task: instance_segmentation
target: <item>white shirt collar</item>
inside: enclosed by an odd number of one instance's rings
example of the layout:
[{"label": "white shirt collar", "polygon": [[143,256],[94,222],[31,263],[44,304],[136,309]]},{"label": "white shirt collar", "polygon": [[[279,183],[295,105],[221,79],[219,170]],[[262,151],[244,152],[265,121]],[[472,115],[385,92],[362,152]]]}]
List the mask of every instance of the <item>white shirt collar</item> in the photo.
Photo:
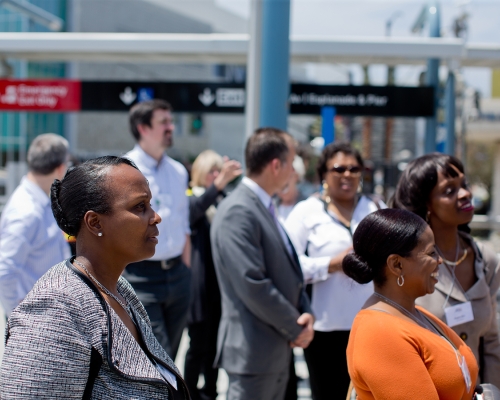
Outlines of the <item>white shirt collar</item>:
[{"label": "white shirt collar", "polygon": [[241,182],[245,185],[256,194],[266,209],[268,209],[271,203],[272,199],[270,195],[261,187],[254,181],[251,178],[244,176]]},{"label": "white shirt collar", "polygon": [[159,165],[165,160],[167,156],[164,153],[163,155],[159,162],[154,158],[144,151],[141,146],[137,143],[134,147],[132,151],[137,153],[139,159],[141,164],[147,168],[153,169],[158,168]]}]

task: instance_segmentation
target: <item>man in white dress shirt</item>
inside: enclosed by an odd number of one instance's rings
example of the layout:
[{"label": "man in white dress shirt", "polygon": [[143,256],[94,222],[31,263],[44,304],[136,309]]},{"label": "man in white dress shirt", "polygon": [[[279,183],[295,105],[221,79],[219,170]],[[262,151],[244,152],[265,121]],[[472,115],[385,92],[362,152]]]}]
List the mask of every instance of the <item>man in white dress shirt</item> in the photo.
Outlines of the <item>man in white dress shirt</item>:
[{"label": "man in white dress shirt", "polygon": [[67,140],[57,134],[44,134],[36,137],[29,148],[27,158],[29,171],[11,197],[3,210],[0,222],[0,301],[7,317],[24,298],[36,282],[49,268],[65,259],[70,257],[70,249],[64,238],[63,232],[59,229],[52,213],[49,195],[51,185],[55,179],[62,179],[66,171],[69,154]]},{"label": "man in white dress shirt", "polygon": [[158,226],[160,233],[155,255],[151,259],[128,265],[123,275],[132,285],[149,315],[155,336],[173,360],[176,356],[183,330],[186,326],[190,299],[190,257],[191,249],[189,219],[189,207],[187,195],[188,174],[184,166],[166,155],[165,150],[172,146],[174,126],[171,113],[172,109],[169,103],[163,100],[156,99],[139,103],[132,107],[129,114],[131,131],[138,144],[124,156],[133,160],[149,182],[152,195],[151,203],[153,208],[161,217],[162,221]]}]

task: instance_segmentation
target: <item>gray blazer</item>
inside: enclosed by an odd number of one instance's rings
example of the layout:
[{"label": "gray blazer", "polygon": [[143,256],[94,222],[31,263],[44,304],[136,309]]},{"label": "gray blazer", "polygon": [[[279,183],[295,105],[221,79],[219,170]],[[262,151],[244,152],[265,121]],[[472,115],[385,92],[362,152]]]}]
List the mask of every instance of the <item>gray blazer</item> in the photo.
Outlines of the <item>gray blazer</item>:
[{"label": "gray blazer", "polygon": [[8,321],[6,332],[6,346],[0,373],[0,396],[1,400],[16,399],[96,399],[113,400],[138,398],[145,399],[170,399],[168,386],[152,363],[151,359],[167,368],[177,376],[179,393],[184,400],[189,398],[186,386],[173,362],[154,337],[148,316],[129,283],[122,277],[118,283],[118,289],[131,307],[139,334],[142,338],[144,351],[115,312],[107,304],[88,278],[71,265],[70,261],[65,261],[51,268],[37,283],[25,299],[12,313]]},{"label": "gray blazer", "polygon": [[215,267],[221,291],[222,305],[222,314],[219,331],[216,362],[228,372],[238,374],[256,374],[281,373],[288,370],[291,354],[289,343],[297,338],[302,329],[296,322],[301,313],[307,312],[311,313],[309,302],[304,290],[303,278],[297,255],[289,254],[272,217],[255,193],[242,183],[220,204],[211,228],[212,249]]}]

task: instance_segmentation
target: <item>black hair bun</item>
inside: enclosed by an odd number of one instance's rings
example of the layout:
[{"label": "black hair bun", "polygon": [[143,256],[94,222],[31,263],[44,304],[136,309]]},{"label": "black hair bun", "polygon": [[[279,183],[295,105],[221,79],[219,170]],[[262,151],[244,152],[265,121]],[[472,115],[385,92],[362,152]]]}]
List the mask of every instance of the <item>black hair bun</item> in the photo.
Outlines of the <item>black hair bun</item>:
[{"label": "black hair bun", "polygon": [[58,225],[60,229],[64,231],[67,234],[72,236],[76,235],[72,226],[68,222],[64,215],[62,208],[59,202],[59,194],[61,189],[62,181],[55,179],[51,187],[51,206],[53,214]]},{"label": "black hair bun", "polygon": [[364,284],[368,283],[373,280],[374,276],[373,270],[363,258],[359,255],[355,253],[348,253],[344,258],[342,263],[342,267],[345,274],[360,284]]}]

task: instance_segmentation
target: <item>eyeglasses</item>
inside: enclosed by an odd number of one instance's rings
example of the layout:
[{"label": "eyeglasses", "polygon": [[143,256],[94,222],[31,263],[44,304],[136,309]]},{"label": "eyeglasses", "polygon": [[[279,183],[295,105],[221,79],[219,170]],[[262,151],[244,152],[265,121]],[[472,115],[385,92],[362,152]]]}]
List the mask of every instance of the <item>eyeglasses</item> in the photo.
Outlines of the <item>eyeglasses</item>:
[{"label": "eyeglasses", "polygon": [[326,171],[329,172],[339,175],[343,175],[347,170],[351,175],[355,176],[359,176],[361,173],[362,169],[360,166],[354,165],[355,166],[351,165],[345,166],[336,164],[331,168]]}]

